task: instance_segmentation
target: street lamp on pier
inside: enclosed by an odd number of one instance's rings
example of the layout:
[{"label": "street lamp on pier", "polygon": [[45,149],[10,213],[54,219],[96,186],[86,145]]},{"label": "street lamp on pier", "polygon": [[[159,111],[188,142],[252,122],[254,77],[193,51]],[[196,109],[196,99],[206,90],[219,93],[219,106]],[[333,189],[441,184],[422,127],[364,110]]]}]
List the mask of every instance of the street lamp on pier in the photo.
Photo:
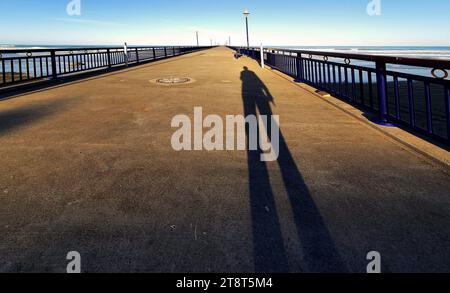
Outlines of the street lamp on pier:
[{"label": "street lamp on pier", "polygon": [[248,20],[250,13],[248,10],[245,10],[243,14],[244,14],[246,22],[246,30],[247,44],[247,48],[248,50],[250,46],[249,41],[249,35]]}]

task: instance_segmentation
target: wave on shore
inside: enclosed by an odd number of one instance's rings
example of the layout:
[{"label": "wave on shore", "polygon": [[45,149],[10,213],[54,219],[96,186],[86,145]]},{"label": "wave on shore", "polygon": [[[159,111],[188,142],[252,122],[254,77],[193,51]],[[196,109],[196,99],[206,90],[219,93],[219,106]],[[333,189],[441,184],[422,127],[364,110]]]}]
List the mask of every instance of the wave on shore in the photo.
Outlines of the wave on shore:
[{"label": "wave on shore", "polygon": [[439,59],[446,60],[450,60],[450,47],[413,47],[409,48],[381,47],[356,48],[346,47],[337,47],[333,48],[329,47],[301,47],[293,46],[291,47],[281,47],[283,48],[295,50],[320,51],[331,52],[336,52],[358,54],[368,55],[385,56],[401,57],[416,58]]}]

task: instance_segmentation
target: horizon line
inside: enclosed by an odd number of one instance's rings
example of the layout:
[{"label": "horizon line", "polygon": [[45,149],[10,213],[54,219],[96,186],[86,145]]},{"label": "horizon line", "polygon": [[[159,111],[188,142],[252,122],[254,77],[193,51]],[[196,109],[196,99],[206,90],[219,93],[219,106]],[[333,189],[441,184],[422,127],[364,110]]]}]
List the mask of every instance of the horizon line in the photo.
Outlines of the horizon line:
[{"label": "horizon line", "polygon": [[[291,46],[300,47],[353,47],[357,48],[374,47],[450,47],[450,44],[442,45],[441,44],[437,45],[416,45],[399,45],[355,45],[354,44],[348,45],[273,45],[262,45],[265,47],[287,47]],[[18,43],[0,42],[0,46],[122,46],[124,43],[118,44],[79,44],[75,43],[67,44],[59,43],[61,44],[53,43],[28,43],[30,44],[22,43]],[[160,44],[132,44],[131,42],[127,42],[129,46],[131,44],[134,46],[194,46],[198,45],[194,43],[188,44],[172,44],[168,45]],[[246,47],[246,44],[240,44],[238,45],[233,45],[231,46]],[[223,42],[216,42],[221,46],[223,46]],[[249,47],[258,47],[261,45],[252,45]]]}]

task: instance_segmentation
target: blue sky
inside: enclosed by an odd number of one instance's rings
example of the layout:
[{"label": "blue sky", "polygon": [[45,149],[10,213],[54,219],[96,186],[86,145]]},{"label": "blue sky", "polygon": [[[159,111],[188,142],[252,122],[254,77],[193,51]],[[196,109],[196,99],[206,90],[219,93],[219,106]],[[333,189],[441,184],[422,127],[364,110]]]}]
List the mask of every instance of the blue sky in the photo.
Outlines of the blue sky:
[{"label": "blue sky", "polygon": [[261,43],[268,45],[327,45],[331,46],[344,45],[352,46],[371,45],[414,45],[425,46],[450,45],[450,0],[381,0],[381,16],[369,16],[366,11],[367,4],[372,0],[286,0],[282,1],[270,0],[228,0],[224,1],[198,0],[81,0],[81,16],[71,16],[66,13],[66,6],[71,0],[0,0],[0,44],[43,44],[106,45],[119,44],[125,41],[134,45],[186,45],[195,43],[195,30],[200,31],[200,40],[202,44],[209,44],[211,39],[224,44],[230,35],[233,45],[243,45],[245,41],[245,29],[242,11],[247,8],[251,11],[250,21],[251,43],[255,45]]}]

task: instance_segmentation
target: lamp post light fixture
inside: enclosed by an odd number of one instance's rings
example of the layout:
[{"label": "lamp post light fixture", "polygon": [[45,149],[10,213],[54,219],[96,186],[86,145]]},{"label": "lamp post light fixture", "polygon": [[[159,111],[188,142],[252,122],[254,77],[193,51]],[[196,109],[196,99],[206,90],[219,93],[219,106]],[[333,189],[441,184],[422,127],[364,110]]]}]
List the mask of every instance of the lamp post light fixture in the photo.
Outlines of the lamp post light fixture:
[{"label": "lamp post light fixture", "polygon": [[247,48],[248,50],[250,46],[249,41],[249,35],[248,20],[250,13],[248,10],[245,10],[243,14],[244,14],[246,22],[246,28],[247,44]]}]

